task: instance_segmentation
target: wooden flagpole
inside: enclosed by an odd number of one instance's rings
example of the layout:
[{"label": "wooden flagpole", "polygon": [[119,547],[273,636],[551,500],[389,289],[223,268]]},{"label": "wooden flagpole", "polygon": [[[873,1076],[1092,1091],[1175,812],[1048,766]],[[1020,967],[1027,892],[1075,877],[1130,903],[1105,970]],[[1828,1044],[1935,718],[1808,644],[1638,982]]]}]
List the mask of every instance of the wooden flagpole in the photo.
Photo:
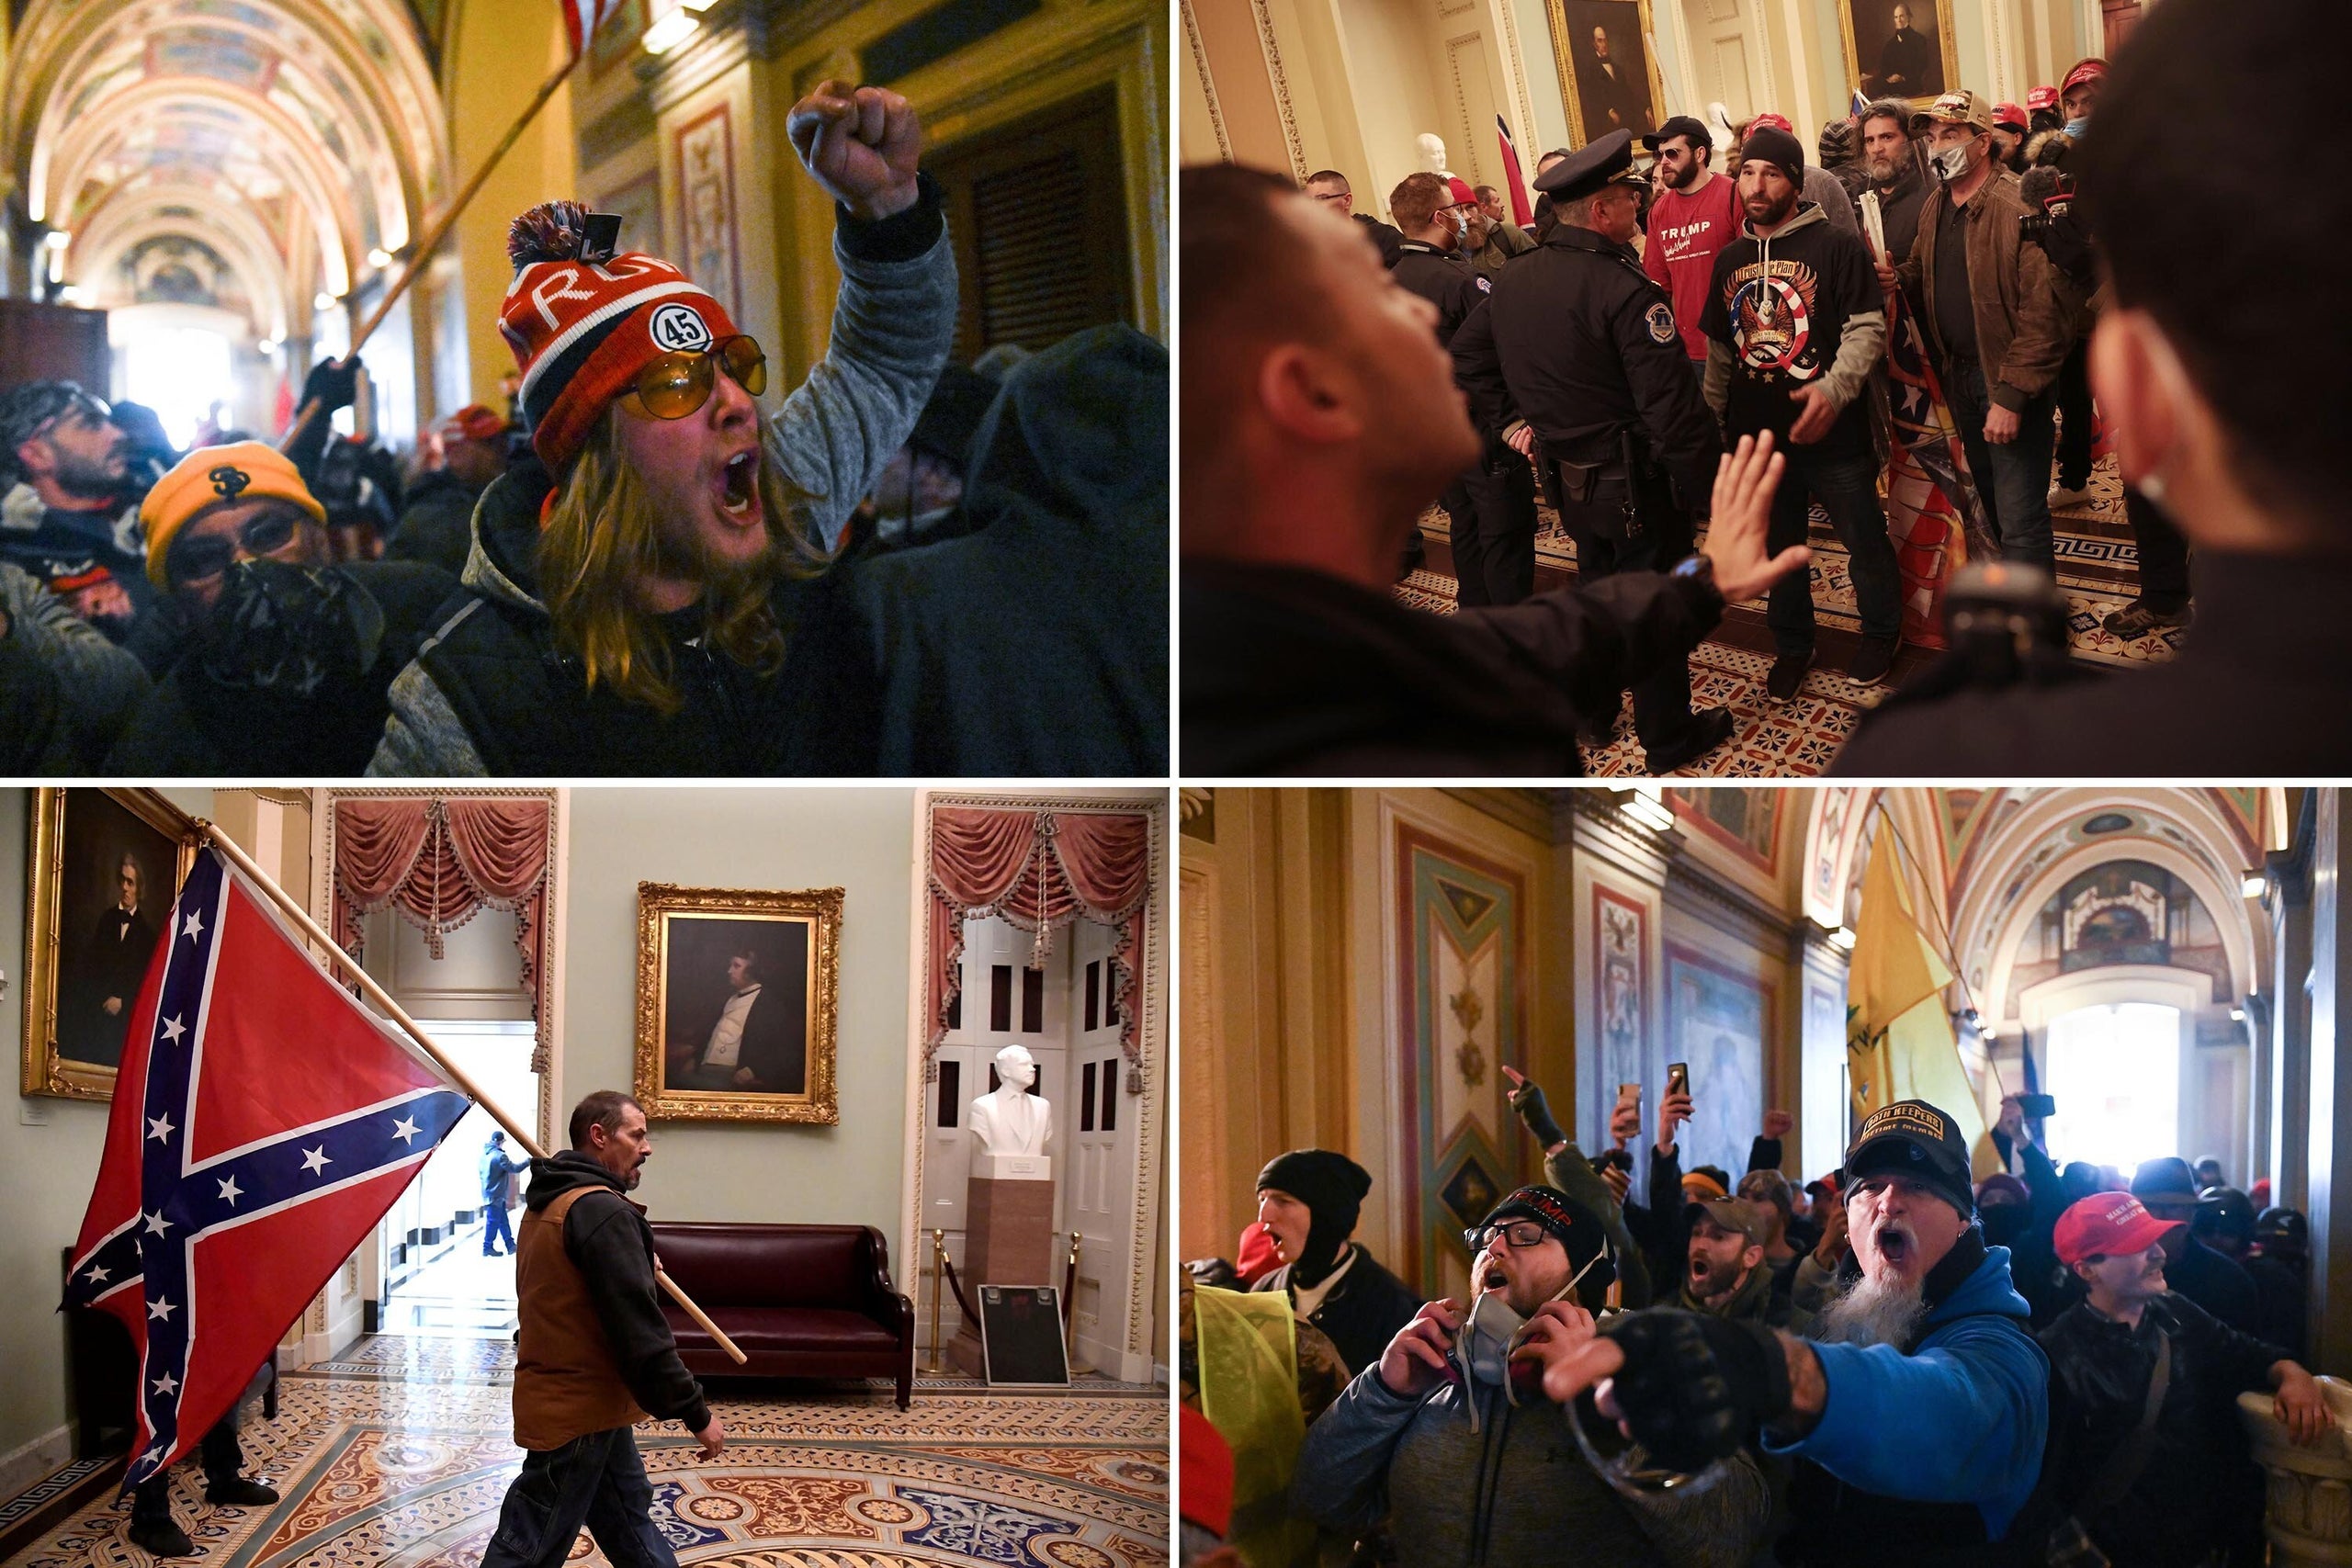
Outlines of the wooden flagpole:
[{"label": "wooden flagpole", "polygon": [[[467,1073],[448,1060],[414,1021],[372,977],[227,834],[208,819],[198,818],[194,820],[201,836],[229,858],[351,978],[407,1032],[416,1044],[469,1098],[500,1123],[535,1159],[548,1157],[532,1134],[480,1089]],[[745,1364],[746,1356],[658,1265],[655,1280],[673,1300],[739,1364]]]},{"label": "wooden flagpole", "polygon": [[[348,367],[393,307],[429,262],[454,222],[509,150],[587,52],[584,43],[582,53],[550,73],[520,116],[433,225],[426,237],[414,244],[409,265],[362,325],[337,367]],[[308,423],[320,412],[321,400],[314,398],[305,402],[280,443],[279,451],[289,450]]]}]

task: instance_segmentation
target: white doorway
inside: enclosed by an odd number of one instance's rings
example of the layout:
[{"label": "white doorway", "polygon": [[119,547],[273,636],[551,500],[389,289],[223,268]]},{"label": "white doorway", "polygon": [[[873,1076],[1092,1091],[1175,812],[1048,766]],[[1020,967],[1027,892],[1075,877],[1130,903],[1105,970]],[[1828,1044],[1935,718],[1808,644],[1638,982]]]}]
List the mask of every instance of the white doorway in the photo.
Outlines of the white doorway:
[{"label": "white doorway", "polygon": [[[385,1216],[364,1257],[365,1326],[371,1332],[460,1338],[509,1338],[517,1327],[513,1255],[502,1243],[497,1257],[485,1256],[491,1220],[482,1180],[484,1149],[498,1122],[479,1105],[469,1110]],[[365,966],[484,1093],[526,1129],[537,1123],[541,1086],[530,1065],[537,1037],[529,994],[522,988],[514,913],[485,908],[462,926],[440,933],[437,955],[421,930],[385,908],[366,918]],[[526,1156],[510,1135],[505,1140],[510,1157],[520,1165]]]},{"label": "white doorway", "polygon": [[[1763,77],[1764,48],[1754,0],[1679,0],[1689,45],[1689,70],[1698,90],[1698,101],[1689,111],[1703,118],[1707,103],[1724,102],[1734,123],[1753,115],[1769,97]],[[1737,174],[1720,166],[1724,150],[1717,149],[1716,173]]]},{"label": "white doorway", "polygon": [[2179,1115],[2182,1026],[2181,1010],[2172,1006],[2136,1001],[2090,1005],[2056,1016],[2049,1022],[2045,1085],[2057,1108],[2048,1125],[2049,1144],[2067,1159],[2113,1166],[2129,1174],[2143,1160],[2178,1153],[2181,1146]]},{"label": "white doorway", "polygon": [[[1088,920],[1077,919],[1055,933],[1041,967],[1031,967],[1035,937],[994,917],[966,921],[961,988],[935,1057],[936,1079],[926,1087],[921,1260],[928,1267],[932,1230],[940,1229],[967,1294],[978,1281],[964,1278],[966,1201],[973,1145],[967,1127],[969,1101],[997,1088],[993,1058],[1006,1045],[1023,1045],[1039,1068],[1033,1090],[1051,1103],[1053,1133],[1045,1151],[1053,1162],[1055,1247],[1049,1284],[1065,1287],[1071,1232],[1078,1235],[1079,1263],[1072,1297],[1075,1361],[1113,1376],[1136,1375],[1120,1346],[1132,1292],[1145,1287],[1128,1277],[1134,1219],[1134,1179],[1141,1119],[1127,1087],[1112,959],[1117,933]],[[940,1315],[942,1339],[953,1338],[958,1314],[951,1296]],[[930,1354],[928,1301],[919,1314],[918,1342]]]}]

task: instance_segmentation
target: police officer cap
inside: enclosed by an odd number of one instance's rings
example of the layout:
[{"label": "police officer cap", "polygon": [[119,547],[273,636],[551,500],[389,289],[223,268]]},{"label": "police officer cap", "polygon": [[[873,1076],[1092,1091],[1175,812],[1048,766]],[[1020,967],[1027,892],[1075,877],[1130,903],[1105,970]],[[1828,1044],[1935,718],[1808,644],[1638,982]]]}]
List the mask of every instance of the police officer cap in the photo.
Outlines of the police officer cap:
[{"label": "police officer cap", "polygon": [[1631,172],[1633,132],[1621,129],[1600,138],[1540,175],[1534,182],[1537,190],[1550,196],[1556,206],[1589,197]]}]

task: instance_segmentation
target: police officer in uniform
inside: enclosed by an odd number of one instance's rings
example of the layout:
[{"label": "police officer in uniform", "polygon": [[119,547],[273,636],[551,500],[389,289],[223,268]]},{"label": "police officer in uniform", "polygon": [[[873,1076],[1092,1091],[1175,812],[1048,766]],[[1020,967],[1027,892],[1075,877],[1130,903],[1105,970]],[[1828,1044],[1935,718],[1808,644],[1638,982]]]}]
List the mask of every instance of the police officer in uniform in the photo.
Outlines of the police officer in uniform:
[{"label": "police officer in uniform", "polygon": [[[1519,604],[1533,594],[1535,516],[1532,472],[1526,460],[1503,444],[1495,427],[1482,426],[1487,446],[1478,463],[1442,492],[1439,503],[1448,512],[1458,606],[1472,608]],[[1476,272],[1462,251],[1466,188],[1430,173],[1417,173],[1401,183],[1391,195],[1390,209],[1406,236],[1390,271],[1399,285],[1436,306],[1439,343],[1449,346],[1456,331],[1490,292],[1491,277]]]},{"label": "police officer in uniform", "polygon": [[[1693,510],[1707,506],[1721,453],[1720,436],[1693,381],[1668,296],[1645,273],[1630,242],[1637,230],[1640,176],[1632,174],[1632,132],[1620,130],[1596,141],[1537,177],[1562,218],[1542,244],[1504,269],[1486,304],[1463,324],[1452,343],[1458,378],[1471,397],[1475,421],[1544,465],[1588,582],[1623,571],[1668,570],[1693,550]],[[1730,737],[1736,726],[1726,708],[1692,713],[1686,660],[1673,663],[1633,687],[1635,724],[1650,773],[1663,774],[1693,761]]]}]

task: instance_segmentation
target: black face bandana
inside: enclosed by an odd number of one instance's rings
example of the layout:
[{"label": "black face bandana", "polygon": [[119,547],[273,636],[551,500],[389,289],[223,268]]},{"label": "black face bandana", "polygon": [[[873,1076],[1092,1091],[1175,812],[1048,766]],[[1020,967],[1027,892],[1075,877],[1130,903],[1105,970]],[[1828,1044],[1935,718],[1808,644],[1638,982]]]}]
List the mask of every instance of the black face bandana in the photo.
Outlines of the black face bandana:
[{"label": "black face bandana", "polygon": [[199,658],[206,675],[220,685],[303,699],[314,698],[329,685],[355,683],[375,661],[386,628],[380,606],[337,570],[299,568],[276,560],[241,562],[223,575],[221,594],[202,626]]}]

